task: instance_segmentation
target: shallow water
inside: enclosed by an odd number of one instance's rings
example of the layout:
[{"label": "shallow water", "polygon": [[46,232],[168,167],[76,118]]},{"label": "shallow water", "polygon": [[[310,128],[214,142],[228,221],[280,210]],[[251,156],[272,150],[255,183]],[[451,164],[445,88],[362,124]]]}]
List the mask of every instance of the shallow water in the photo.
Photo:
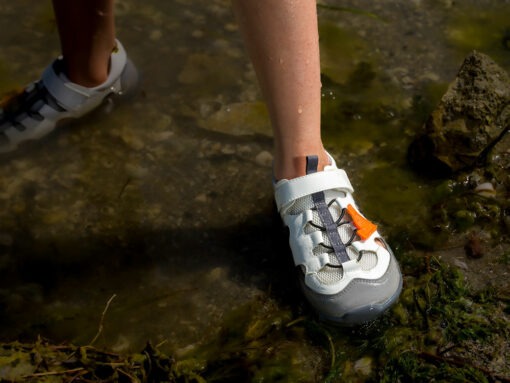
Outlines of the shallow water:
[{"label": "shallow water", "polygon": [[[253,72],[247,60],[228,1],[125,1],[117,3],[118,36],[141,72],[141,89],[133,99],[115,106],[114,112],[101,111],[13,154],[0,159],[0,307],[2,311],[0,337],[4,340],[20,339],[30,341],[39,335],[58,341],[86,344],[95,337],[106,302],[114,296],[104,317],[104,328],[95,344],[120,352],[140,350],[148,339],[177,356],[214,341],[242,307],[256,312],[268,304],[272,315],[281,315],[290,320],[309,314],[295,288],[285,237],[273,208],[271,184],[271,134]],[[510,52],[503,37],[508,29],[509,1],[468,1],[453,5],[448,1],[328,1],[329,7],[319,6],[323,71],[323,128],[326,147],[349,172],[364,212],[382,225],[382,231],[397,242],[405,231],[406,241],[429,241],[423,219],[430,213],[427,203],[436,185],[413,174],[406,165],[406,147],[470,50],[477,49],[489,54],[505,68],[510,69]],[[19,1],[0,6],[0,93],[34,80],[59,50],[50,4]],[[319,379],[325,360],[322,348],[310,343],[307,333],[292,335],[292,349],[303,366],[290,365],[301,372],[306,364],[313,371],[302,380]]]}]

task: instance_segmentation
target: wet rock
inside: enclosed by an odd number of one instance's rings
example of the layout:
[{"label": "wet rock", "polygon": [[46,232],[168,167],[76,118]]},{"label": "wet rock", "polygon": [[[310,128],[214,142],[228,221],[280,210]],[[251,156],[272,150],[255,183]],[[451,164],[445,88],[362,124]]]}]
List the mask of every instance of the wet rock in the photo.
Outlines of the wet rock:
[{"label": "wet rock", "polygon": [[354,370],[360,374],[364,376],[368,376],[372,373],[373,367],[373,361],[371,357],[365,356],[365,357],[358,359],[354,364]]},{"label": "wet rock", "polygon": [[203,203],[209,202],[207,201],[209,200],[206,194],[204,193],[202,193],[200,194],[195,197],[195,201]]},{"label": "wet rock", "polygon": [[266,136],[271,136],[272,134],[268,120],[267,111],[263,102],[248,102],[244,103],[235,103],[225,106],[211,115],[211,116],[199,122],[201,127],[208,130],[239,136],[259,134]]},{"label": "wet rock", "polygon": [[160,30],[152,30],[149,36],[150,40],[155,41],[157,41],[161,39],[162,35],[162,31]]},{"label": "wet rock", "polygon": [[213,114],[214,113],[221,109],[222,105],[221,103],[213,100],[212,101],[208,100],[208,101],[203,102],[199,105],[198,109],[199,113],[202,118],[207,118]]},{"label": "wet rock", "polygon": [[255,156],[255,161],[258,165],[266,167],[271,167],[273,162],[273,157],[271,153],[267,151],[262,151]]},{"label": "wet rock", "polygon": [[487,154],[504,136],[509,129],[510,121],[510,76],[486,55],[474,51],[464,61],[455,80],[451,83],[436,109],[431,115],[425,125],[425,134],[415,140],[409,148],[409,160],[417,169],[436,176],[440,176],[472,168],[484,163]]},{"label": "wet rock", "polygon": [[483,239],[480,233],[472,232],[467,236],[467,240],[464,248],[467,256],[471,258],[479,258],[483,257],[484,253],[485,253]]},{"label": "wet rock", "polygon": [[[438,251],[440,258],[463,270],[470,284],[479,288],[489,287],[494,280],[507,278],[508,266],[501,265],[500,259],[508,252],[509,244],[506,238],[510,196],[510,137],[508,133],[510,126],[510,76],[485,55],[474,52],[466,58],[455,80],[451,84],[425,125],[425,133],[414,141],[409,149],[409,160],[416,169],[433,176],[448,176],[449,180],[437,187],[432,212],[434,220],[447,235],[449,243],[458,246],[458,251],[448,252],[445,247]],[[481,277],[493,274],[493,278]]]},{"label": "wet rock", "polygon": [[221,148],[220,152],[225,155],[232,155],[236,153],[236,150],[230,145],[225,145]]}]

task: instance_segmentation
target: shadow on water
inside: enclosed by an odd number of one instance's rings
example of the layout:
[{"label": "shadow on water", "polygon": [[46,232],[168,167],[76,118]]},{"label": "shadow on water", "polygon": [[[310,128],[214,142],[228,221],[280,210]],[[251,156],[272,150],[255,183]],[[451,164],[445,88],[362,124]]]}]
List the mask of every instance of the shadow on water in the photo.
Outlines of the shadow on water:
[{"label": "shadow on water", "polygon": [[[3,339],[31,339],[40,334],[64,341],[69,337],[83,342],[98,328],[94,319],[103,305],[96,299],[105,299],[114,293],[118,297],[109,314],[114,325],[109,328],[113,332],[122,332],[140,320],[137,315],[141,316],[142,345],[151,332],[151,323],[144,323],[146,310],[153,312],[147,317],[167,315],[170,323],[176,318],[196,320],[193,315],[210,316],[211,305],[216,304],[223,310],[229,310],[216,301],[225,293],[225,299],[234,299],[231,304],[237,305],[249,299],[256,290],[286,306],[300,307],[301,299],[293,272],[285,232],[278,217],[268,205],[267,214],[248,217],[246,221],[233,226],[215,229],[201,228],[182,228],[156,232],[142,228],[127,228],[124,239],[114,235],[38,239],[23,231],[12,233],[12,243],[0,248],[2,254],[8,254],[10,261],[1,268],[2,308]],[[166,307],[164,302],[169,299],[182,300],[183,306],[205,304],[209,307],[199,307],[189,311],[179,312],[179,307]],[[73,302],[91,298],[99,306],[76,311]],[[129,317],[131,323],[117,324],[118,315]],[[60,308],[53,306],[56,298],[63,311],[55,317],[51,312]],[[201,325],[210,326],[209,320],[197,320]],[[211,289],[213,297],[201,297]],[[59,333],[63,327],[73,332]],[[197,302],[192,302],[196,294],[200,296]],[[214,302],[201,301],[214,298]],[[182,274],[188,279],[183,283]],[[23,326],[18,322],[23,317]],[[226,298],[232,294],[240,296]]]}]

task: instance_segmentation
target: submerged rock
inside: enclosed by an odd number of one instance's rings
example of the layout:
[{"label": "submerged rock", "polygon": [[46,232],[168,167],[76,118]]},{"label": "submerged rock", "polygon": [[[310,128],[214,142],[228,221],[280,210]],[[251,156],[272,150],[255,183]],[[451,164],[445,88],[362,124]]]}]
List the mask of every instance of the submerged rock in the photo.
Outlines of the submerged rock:
[{"label": "submerged rock", "polygon": [[271,136],[272,134],[268,121],[269,117],[264,103],[259,101],[255,102],[241,102],[229,104],[221,108],[206,118],[199,121],[199,125],[204,129],[227,134],[236,136],[255,135]]},{"label": "submerged rock", "polygon": [[436,109],[431,115],[425,125],[425,133],[414,141],[409,148],[409,159],[412,165],[418,169],[434,176],[441,176],[463,170],[469,169],[484,163],[488,153],[502,138],[509,129],[510,123],[510,76],[489,57],[477,52],[472,52],[464,61],[455,80],[451,83]]}]

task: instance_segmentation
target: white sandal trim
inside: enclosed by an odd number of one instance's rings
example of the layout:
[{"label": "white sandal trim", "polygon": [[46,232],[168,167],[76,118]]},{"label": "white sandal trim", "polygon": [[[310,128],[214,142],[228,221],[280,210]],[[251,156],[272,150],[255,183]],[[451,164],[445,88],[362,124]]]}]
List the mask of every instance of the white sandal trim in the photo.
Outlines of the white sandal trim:
[{"label": "white sandal trim", "polygon": [[[96,87],[89,88],[73,83],[62,73],[57,73],[55,69],[60,63],[61,57],[59,58],[43,72],[42,79],[44,85],[48,91],[58,102],[62,107],[76,115],[78,117],[89,112],[101,103],[105,95],[105,91],[108,93],[115,93],[121,91],[120,82],[121,74],[127,62],[127,55],[121,43],[116,39],[116,47],[110,57],[110,68],[107,80],[102,84]],[[102,97],[94,97],[98,95]]]},{"label": "white sandal trim", "polygon": [[319,192],[333,189],[337,189],[346,193],[353,193],[354,190],[345,171],[341,169],[334,169],[315,173],[289,180],[284,179],[277,182],[275,186],[275,198],[278,210],[283,214],[287,205],[299,198]]},{"label": "white sandal trim", "polygon": [[43,87],[38,91],[45,92],[47,99],[41,98],[35,101],[30,110],[39,115],[43,119],[35,119],[27,113],[21,113],[15,116],[15,121],[18,125],[12,124],[7,120],[0,128],[0,133],[6,138],[0,147],[0,153],[12,151],[21,143],[25,141],[39,139],[48,134],[55,128],[58,123],[64,120],[82,117],[100,105],[109,94],[123,94],[121,84],[123,71],[127,68],[129,61],[125,50],[120,42],[116,39],[116,46],[110,57],[110,66],[108,78],[103,84],[92,88],[87,88],[71,82],[63,73],[58,73],[62,58],[58,58],[44,70],[41,80],[28,85],[25,92],[37,91],[34,87]]}]

